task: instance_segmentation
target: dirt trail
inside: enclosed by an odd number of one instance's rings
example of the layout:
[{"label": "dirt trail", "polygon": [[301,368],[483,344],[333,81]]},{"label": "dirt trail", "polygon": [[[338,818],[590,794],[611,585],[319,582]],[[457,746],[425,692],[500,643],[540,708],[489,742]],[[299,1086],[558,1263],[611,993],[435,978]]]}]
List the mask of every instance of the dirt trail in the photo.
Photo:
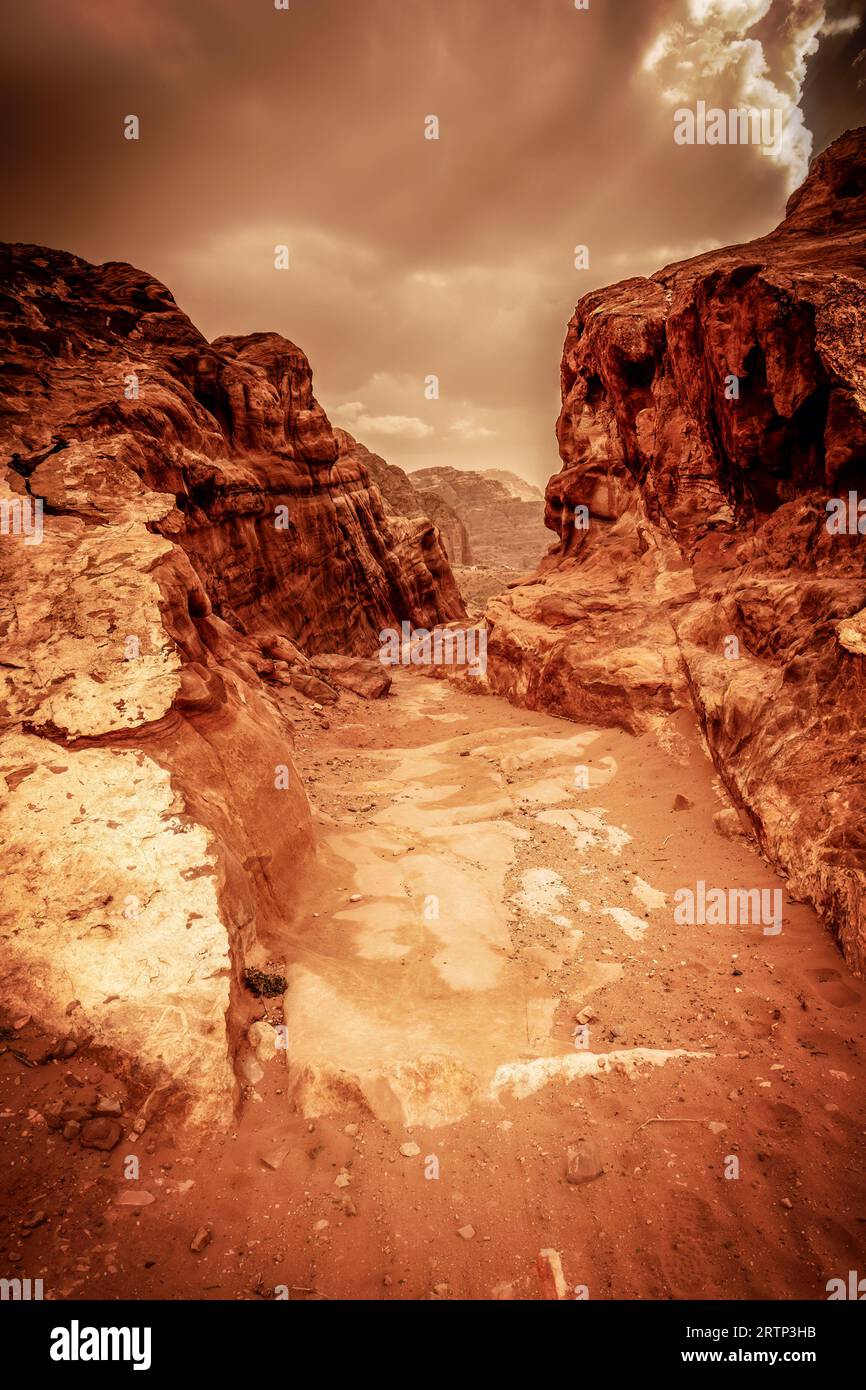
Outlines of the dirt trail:
[{"label": "dirt trail", "polygon": [[[542,1248],[559,1250],[570,1292],[585,1287],[590,1297],[826,1297],[826,1281],[866,1267],[864,1152],[864,993],[807,907],[788,901],[785,886],[745,840],[721,838],[712,821],[722,804],[689,716],[637,739],[618,731],[588,729],[400,672],[390,699],[371,704],[346,698],[321,724],[310,716],[299,738],[298,762],[317,814],[321,848],[298,921],[265,950],[290,979],[284,1004],[290,1066],[245,1058],[249,1081],[238,1129],[185,1156],[156,1125],[143,1150],[141,1183],[156,1200],[139,1210],[115,1207],[125,1145],[108,1156],[72,1150],[34,1124],[18,1147],[19,1209],[37,1202],[52,1213],[26,1240],[27,1273],[45,1269],[58,1297],[260,1297],[461,1298],[541,1298],[535,1259]],[[700,880],[710,886],[784,891],[782,934],[765,936],[761,926],[675,926],[673,893]],[[1,1058],[4,1111],[29,1087],[38,1110],[38,1073],[18,1074]],[[604,1171],[580,1185],[565,1180],[569,1144]],[[194,1232],[206,1223],[214,1235],[200,1254],[188,1249]],[[82,1056],[69,1064],[88,1082],[94,1065]],[[677,794],[690,798],[692,810],[673,810]],[[574,1035],[584,1009],[588,1033]]]}]

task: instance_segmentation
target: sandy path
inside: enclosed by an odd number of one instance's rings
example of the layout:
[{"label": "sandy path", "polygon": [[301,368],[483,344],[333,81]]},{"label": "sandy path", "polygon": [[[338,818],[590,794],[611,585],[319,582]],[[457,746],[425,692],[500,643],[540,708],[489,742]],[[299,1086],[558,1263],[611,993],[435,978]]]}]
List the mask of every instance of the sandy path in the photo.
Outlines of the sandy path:
[{"label": "sandy path", "polygon": [[[676,926],[671,895],[687,885],[785,889],[748,843],[716,833],[714,775],[687,716],[639,740],[617,731],[588,730],[423,678],[400,675],[391,698],[373,705],[347,699],[322,722],[304,721],[298,759],[319,819],[320,853],[298,920],[265,947],[290,978],[285,1004],[291,1072],[275,1061],[254,1070],[236,1133],[215,1137],[203,1154],[181,1157],[167,1133],[153,1134],[142,1178],[156,1200],[138,1213],[109,1206],[121,1158],[65,1151],[65,1168],[32,1201],[65,1191],[70,1213],[58,1230],[36,1229],[29,1252],[45,1260],[60,1288],[80,1296],[267,1297],[286,1287],[293,1297],[540,1297],[537,1252],[559,1249],[570,1293],[586,1287],[590,1297],[826,1297],[826,1281],[866,1267],[864,1153],[864,994],[807,908],[786,900],[782,934],[768,937],[756,926]],[[577,1186],[566,1181],[567,1145],[577,1145],[602,1174]],[[207,1222],[214,1238],[200,1255],[189,1252],[190,1235]],[[576,1047],[576,1013],[593,1013]],[[691,812],[672,809],[678,792],[695,803]]]},{"label": "sandy path", "polygon": [[[372,748],[354,769],[349,805],[365,804],[321,835],[321,864],[328,878],[315,880],[309,900],[320,908],[330,895],[329,910],[307,918],[305,932],[293,945],[285,1012],[291,1063],[305,1071],[299,1098],[308,1117],[331,1113],[334,1093],[351,1081],[379,1119],[434,1126],[459,1120],[480,1101],[496,1099],[503,1090],[526,1092],[557,1076],[585,1073],[607,1064],[589,1033],[576,1049],[569,1030],[576,1013],[602,985],[619,980],[633,943],[644,940],[667,897],[634,871],[631,835],[609,820],[604,791],[616,775],[616,758],[594,754],[602,734],[531,714],[483,727],[479,742],[478,714],[500,716],[496,701],[466,701],[443,683],[402,678],[395,703],[408,739],[393,747]],[[339,804],[342,778],[323,782],[323,807]],[[677,1054],[659,1047],[648,1060],[660,1066]],[[633,1070],[639,1060],[624,1049],[615,1063]],[[410,740],[420,728],[438,735],[429,743]]]}]

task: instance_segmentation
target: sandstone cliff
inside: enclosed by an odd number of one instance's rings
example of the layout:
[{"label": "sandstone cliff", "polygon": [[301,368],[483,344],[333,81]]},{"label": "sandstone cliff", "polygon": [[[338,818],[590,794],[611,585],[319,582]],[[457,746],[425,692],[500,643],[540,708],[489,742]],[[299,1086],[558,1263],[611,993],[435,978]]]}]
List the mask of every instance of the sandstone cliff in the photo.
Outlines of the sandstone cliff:
[{"label": "sandstone cliff", "polygon": [[859,735],[866,711],[866,537],[827,532],[827,502],[866,491],[866,130],[847,133],[816,160],[777,230],[749,244],[713,252],[584,296],[569,325],[562,361],[562,408],[557,431],[563,466],[547,487],[546,524],[561,540],[532,583],[494,601],[488,611],[490,685],[518,701],[590,721],[666,730],[670,712],[693,704],[723,781],[769,858],[789,876],[791,894],[813,903],[835,934],[853,967],[866,970],[866,762]]},{"label": "sandstone cliff", "polygon": [[[421,533],[426,538],[433,525],[439,533],[438,537],[452,566],[471,564],[471,550],[468,531],[454,508],[432,489],[422,491],[414,486],[409,474],[370,451],[345,430],[335,429],[340,456],[354,459],[362,466],[381,493],[391,525],[401,531],[407,518],[416,523],[422,521]],[[451,580],[440,581],[446,587]]]},{"label": "sandstone cliff", "polygon": [[292,723],[299,692],[334,701],[336,685],[378,695],[366,673],[325,653],[373,653],[379,629],[407,619],[425,627],[464,613],[436,528],[428,521],[392,523],[358,453],[343,453],[313,392],[310,365],[299,348],[274,333],[206,342],[159,282],[125,264],[91,265],[72,255],[27,245],[0,249],[0,514],[0,830],[4,867],[0,994],[11,1015],[33,1013],[59,1036],[74,1034],[139,1067],[152,1086],[186,1092],[198,1119],[227,1115],[235,1093],[238,1003],[244,969],[266,963],[268,945],[289,918],[311,837],[307,800],[292,763]]},{"label": "sandstone cliff", "polygon": [[485,469],[481,471],[481,476],[487,479],[492,480],[502,485],[510,496],[519,500],[534,502],[543,501],[543,493],[536,487],[508,470],[498,469]]},{"label": "sandstone cliff", "polygon": [[525,494],[530,488],[523,480],[502,470],[489,470],[483,473],[449,467],[431,467],[417,470],[410,474],[410,481],[426,501],[430,496],[443,501],[457,514],[468,532],[468,553],[451,555],[452,563],[523,571],[535,567],[550,545],[550,537],[545,533],[542,495],[527,500]]}]

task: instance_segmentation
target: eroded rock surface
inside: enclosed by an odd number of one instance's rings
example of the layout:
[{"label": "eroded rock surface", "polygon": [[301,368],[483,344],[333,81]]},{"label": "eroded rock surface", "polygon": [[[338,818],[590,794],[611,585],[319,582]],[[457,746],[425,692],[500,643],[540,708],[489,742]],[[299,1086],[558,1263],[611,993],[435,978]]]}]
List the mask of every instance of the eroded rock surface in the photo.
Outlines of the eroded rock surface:
[{"label": "eroded rock surface", "polygon": [[504,470],[489,470],[478,472],[447,467],[432,467],[415,470],[409,480],[434,509],[444,503],[459,517],[467,532],[468,548],[450,554],[454,564],[522,570],[533,569],[550,545],[550,537],[545,533],[542,494],[522,479]]},{"label": "eroded rock surface", "polygon": [[407,473],[369,450],[345,430],[337,429],[335,433],[341,455],[353,458],[363,466],[380,492],[392,527],[400,534],[407,535],[430,545],[431,523],[438,533],[438,538],[452,566],[472,563],[469,533],[457,510],[434,490],[417,488]]},{"label": "eroded rock surface", "polygon": [[225,1120],[236,1096],[237,1009],[245,966],[265,963],[263,942],[277,937],[290,917],[312,841],[307,800],[294,768],[292,718],[306,699],[334,703],[345,686],[366,695],[386,693],[388,674],[359,658],[377,652],[379,628],[409,620],[422,626],[462,616],[463,608],[435,528],[429,521],[391,523],[360,457],[344,455],[313,392],[310,366],[301,350],[274,333],[207,343],[159,282],[125,264],[93,266],[71,255],[36,247],[6,246],[1,249],[0,490],[0,834],[4,872],[0,1000],[13,1016],[33,1012],[45,1027],[84,1038],[140,1069],[154,1086],[189,1100],[196,1120]]},{"label": "eroded rock surface", "polygon": [[848,132],[817,159],[775,232],[746,245],[713,252],[584,296],[570,321],[562,362],[562,409],[557,428],[563,468],[548,484],[546,519],[561,542],[530,583],[494,600],[489,609],[489,686],[525,704],[640,732],[683,705],[695,705],[717,769],[770,859],[788,874],[790,892],[815,904],[856,970],[866,970],[866,862],[863,727],[866,704],[863,609],[866,604],[866,537],[828,532],[827,503],[866,489],[866,130]]}]

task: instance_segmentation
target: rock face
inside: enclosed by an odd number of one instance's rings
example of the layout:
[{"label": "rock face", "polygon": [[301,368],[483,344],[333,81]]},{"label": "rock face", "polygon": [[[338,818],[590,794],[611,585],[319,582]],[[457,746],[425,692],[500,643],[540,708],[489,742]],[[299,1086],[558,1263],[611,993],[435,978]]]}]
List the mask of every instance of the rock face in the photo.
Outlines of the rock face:
[{"label": "rock face", "polygon": [[543,501],[544,496],[541,490],[510,471],[498,469],[486,469],[481,471],[481,476],[487,479],[492,480],[502,485],[511,497],[524,501],[536,502]]},{"label": "rock face", "polygon": [[854,526],[839,534],[829,531],[828,502],[866,496],[866,130],[847,133],[816,160],[777,230],[747,245],[716,251],[582,298],[569,325],[562,361],[562,409],[557,428],[563,467],[547,486],[546,520],[561,542],[531,583],[493,601],[489,609],[489,684],[517,701],[591,721],[661,729],[668,712],[693,704],[722,779],[770,859],[788,875],[792,894],[810,901],[827,921],[854,969],[866,970],[866,759],[857,734],[866,713],[866,537]]},{"label": "rock face", "polygon": [[[235,1097],[236,1010],[244,969],[284,934],[312,838],[308,805],[292,763],[292,718],[306,680],[311,698],[337,700],[336,686],[388,681],[384,673],[340,658],[375,653],[379,629],[407,619],[424,626],[463,615],[462,604],[432,523],[392,524],[359,456],[344,455],[313,392],[309,364],[300,349],[273,333],[207,343],[159,282],[125,264],[91,265],[69,254],[8,245],[0,250],[0,444],[0,846],[4,871],[0,1004],[136,1063],[166,1095],[182,1091],[200,1121],[227,1116]],[[322,670],[308,659],[325,653]]]},{"label": "rock face", "polygon": [[[468,532],[455,511],[433,492],[421,493],[414,487],[407,473],[370,451],[344,430],[338,428],[335,432],[341,459],[349,460],[363,470],[380,492],[396,548],[408,552],[410,565],[412,555],[420,553],[434,576],[440,597],[440,608],[451,617],[463,616],[462,600],[449,564],[465,563],[461,557],[469,553]],[[419,622],[417,626],[433,626]]]},{"label": "rock face", "polygon": [[459,554],[448,552],[453,563],[522,571],[534,568],[550,545],[550,537],[545,533],[542,495],[515,475],[501,470],[489,470],[485,473],[461,470],[450,467],[435,467],[416,470],[410,476],[411,483],[426,500],[431,497],[443,502],[455,512],[468,532],[468,549]]}]

